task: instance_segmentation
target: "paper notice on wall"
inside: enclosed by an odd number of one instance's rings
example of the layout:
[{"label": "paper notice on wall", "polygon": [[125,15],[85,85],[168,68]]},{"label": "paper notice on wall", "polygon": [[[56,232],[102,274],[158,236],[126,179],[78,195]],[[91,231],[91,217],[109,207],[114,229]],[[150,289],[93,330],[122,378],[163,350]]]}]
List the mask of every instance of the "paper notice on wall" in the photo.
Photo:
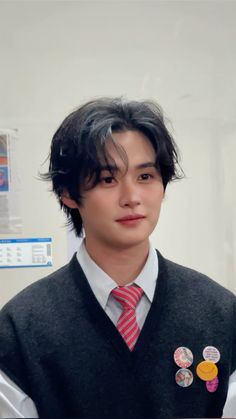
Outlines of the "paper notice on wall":
[{"label": "paper notice on wall", "polygon": [[22,229],[22,224],[20,204],[20,179],[18,167],[19,156],[17,154],[17,130],[5,129],[0,129],[0,234],[7,233],[19,233]]},{"label": "paper notice on wall", "polygon": [[0,268],[6,268],[29,267],[41,267],[45,266],[49,267],[52,266],[52,238],[22,238],[20,239],[0,239]]}]

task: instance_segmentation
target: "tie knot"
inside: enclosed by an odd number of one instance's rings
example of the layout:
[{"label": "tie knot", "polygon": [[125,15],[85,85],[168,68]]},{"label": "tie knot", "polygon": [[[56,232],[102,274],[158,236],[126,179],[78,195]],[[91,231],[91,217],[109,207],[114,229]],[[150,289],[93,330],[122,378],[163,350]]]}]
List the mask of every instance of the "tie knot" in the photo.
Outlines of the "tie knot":
[{"label": "tie knot", "polygon": [[143,290],[139,287],[135,285],[131,285],[129,286],[124,286],[118,287],[112,290],[112,294],[115,299],[123,306],[123,309],[130,309],[135,310],[138,303],[143,293]]}]

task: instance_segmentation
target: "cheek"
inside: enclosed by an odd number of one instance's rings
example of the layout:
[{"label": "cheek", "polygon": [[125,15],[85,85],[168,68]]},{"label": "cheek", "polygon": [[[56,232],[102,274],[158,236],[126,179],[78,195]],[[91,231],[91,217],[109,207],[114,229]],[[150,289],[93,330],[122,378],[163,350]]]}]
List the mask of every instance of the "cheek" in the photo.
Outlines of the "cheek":
[{"label": "cheek", "polygon": [[161,206],[163,199],[163,195],[162,191],[158,191],[154,190],[155,191],[150,191],[147,197],[146,196],[146,201],[150,207],[155,208],[159,208]]},{"label": "cheek", "polygon": [[81,215],[83,219],[83,215],[87,220],[93,224],[96,224],[102,220],[109,212],[110,205],[109,200],[109,198],[103,199],[103,197],[99,197],[98,199],[93,198],[86,202],[83,207],[81,211]]}]

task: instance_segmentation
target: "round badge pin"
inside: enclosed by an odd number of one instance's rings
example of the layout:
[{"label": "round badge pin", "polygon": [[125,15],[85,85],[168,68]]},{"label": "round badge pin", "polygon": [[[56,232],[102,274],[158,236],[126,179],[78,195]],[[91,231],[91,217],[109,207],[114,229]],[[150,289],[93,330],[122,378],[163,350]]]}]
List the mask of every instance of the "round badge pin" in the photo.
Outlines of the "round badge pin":
[{"label": "round badge pin", "polygon": [[203,357],[206,361],[210,361],[216,364],[217,363],[219,362],[221,356],[219,351],[216,347],[212,346],[208,346],[204,348],[203,353]]},{"label": "round badge pin", "polygon": [[219,380],[218,377],[215,377],[213,380],[209,381],[206,382],[206,387],[208,391],[208,392],[213,393],[217,390],[219,384]]},{"label": "round badge pin", "polygon": [[193,355],[190,349],[186,347],[179,347],[175,350],[174,355],[174,360],[177,366],[181,367],[182,368],[187,368],[191,366],[193,362]]},{"label": "round badge pin", "polygon": [[202,361],[197,365],[196,372],[199,378],[204,381],[210,381],[214,379],[218,374],[218,369],[216,365],[212,362],[208,361]]},{"label": "round badge pin", "polygon": [[192,372],[188,369],[184,368],[180,368],[176,373],[175,378],[176,382],[179,386],[184,388],[188,387],[192,384],[193,380],[193,376]]}]

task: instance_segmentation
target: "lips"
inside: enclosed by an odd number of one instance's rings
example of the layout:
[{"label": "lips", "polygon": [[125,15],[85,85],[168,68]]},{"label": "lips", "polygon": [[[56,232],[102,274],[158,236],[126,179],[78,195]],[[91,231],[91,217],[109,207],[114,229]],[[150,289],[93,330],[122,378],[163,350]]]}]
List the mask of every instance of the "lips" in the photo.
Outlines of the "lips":
[{"label": "lips", "polygon": [[129,215],[118,219],[115,221],[119,222],[132,221],[141,219],[146,218],[142,215],[135,214],[133,215]]}]

